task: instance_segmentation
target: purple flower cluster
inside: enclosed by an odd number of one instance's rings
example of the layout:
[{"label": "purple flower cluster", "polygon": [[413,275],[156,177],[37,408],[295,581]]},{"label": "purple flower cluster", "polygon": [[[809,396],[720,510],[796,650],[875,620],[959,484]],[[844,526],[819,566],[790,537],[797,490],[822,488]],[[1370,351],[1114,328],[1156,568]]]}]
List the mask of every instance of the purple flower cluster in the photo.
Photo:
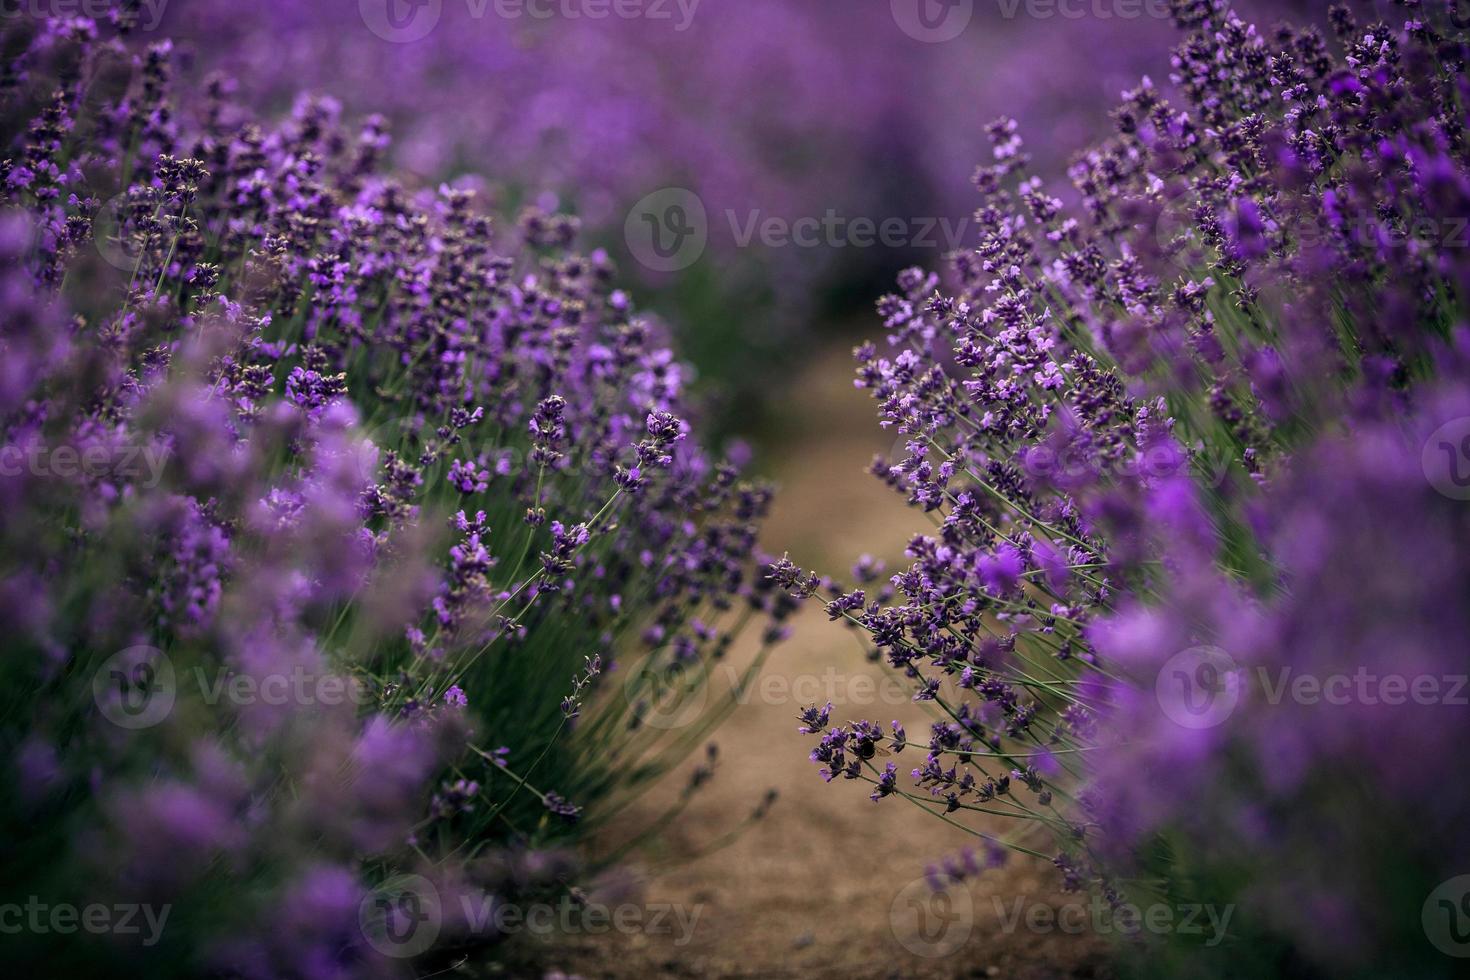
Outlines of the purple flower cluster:
[{"label": "purple flower cluster", "polygon": [[[747,418],[754,407],[777,419],[776,386],[752,382],[799,360],[787,352],[810,341],[822,316],[841,315],[915,255],[941,256],[967,228],[971,202],[962,181],[984,146],[983,121],[1003,111],[1057,136],[1053,165],[1064,166],[1070,148],[1101,134],[1108,106],[1169,37],[1169,24],[1156,15],[1164,0],[1072,0],[1066,3],[1001,2],[729,0],[619,2],[333,0],[329,2],[192,0],[168,4],[162,18],[202,86],[219,70],[238,80],[241,94],[254,104],[289,104],[299,90],[332,92],[352,111],[385,113],[396,142],[365,149],[429,180],[459,180],[496,161],[490,195],[577,214],[596,240],[623,249],[625,220],[651,218],[637,203],[668,188],[689,188],[704,205],[709,252],[686,277],[647,276],[661,309],[677,310],[682,348]],[[761,224],[827,221],[897,223],[899,246],[863,247],[821,235],[822,247],[748,246]],[[964,17],[967,29],[946,43],[924,43],[904,31],[913,9]],[[1320,7],[1316,0],[1258,0],[1270,16]]]},{"label": "purple flower cluster", "polygon": [[[823,775],[872,782],[875,801],[901,794],[991,843],[1054,858],[1070,887],[1096,887],[1107,899],[1197,893],[1252,910],[1250,929],[1327,970],[1369,962],[1434,963],[1419,909],[1438,883],[1470,870],[1462,827],[1470,802],[1444,764],[1470,733],[1462,688],[1469,570],[1461,553],[1470,519],[1458,487],[1470,460],[1470,333],[1463,300],[1470,283],[1470,155],[1465,132],[1470,44],[1453,4],[1404,2],[1399,20],[1362,22],[1345,6],[1332,9],[1330,37],[1317,28],[1257,30],[1221,0],[1175,0],[1174,18],[1187,37],[1174,54],[1169,82],[1181,105],[1147,79],[1125,94],[1113,138],[1081,155],[1071,169],[1075,206],[1033,175],[1014,120],[992,124],[993,161],[978,170],[980,242],[954,258],[951,280],[911,269],[879,304],[892,352],[859,347],[857,383],[877,400],[882,424],[907,438],[900,457],[874,460],[873,471],[932,519],[936,532],[915,537],[887,595],[832,590],[828,613],[859,625],[934,717],[926,740],[812,709],[801,718]],[[922,752],[906,789],[872,757],[888,743]],[[787,582],[822,584],[791,568]]]},{"label": "purple flower cluster", "polygon": [[[42,895],[48,903],[145,902],[174,909],[174,924],[155,946],[27,933],[13,952],[19,963],[161,976],[338,977],[400,975],[408,957],[497,938],[455,916],[466,901],[567,888],[577,868],[546,848],[573,841],[612,801],[681,761],[701,731],[648,731],[638,686],[600,687],[605,672],[653,673],[673,662],[721,657],[746,622],[765,618],[772,642],[792,605],[761,574],[755,534],[771,493],[701,447],[686,420],[682,366],[615,281],[607,255],[576,251],[573,222],[532,212],[504,230],[462,189],[421,190],[377,170],[389,138],[381,118],[348,129],[334,101],[302,97],[284,120],[258,119],[230,99],[224,79],[180,100],[170,42],[134,43],[126,16],[106,25],[83,19],[5,19],[0,176],[0,452],[0,623],[6,634],[5,897]],[[407,872],[436,892],[442,941],[388,951],[364,919]]]}]

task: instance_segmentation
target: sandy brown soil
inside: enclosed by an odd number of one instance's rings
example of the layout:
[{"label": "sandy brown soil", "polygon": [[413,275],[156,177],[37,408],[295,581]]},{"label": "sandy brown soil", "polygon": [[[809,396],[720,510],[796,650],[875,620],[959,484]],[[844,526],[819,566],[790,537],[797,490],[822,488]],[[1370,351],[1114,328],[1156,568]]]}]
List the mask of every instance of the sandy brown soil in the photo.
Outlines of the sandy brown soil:
[{"label": "sandy brown soil", "polygon": [[[923,732],[925,716],[889,681],[884,667],[867,662],[858,643],[814,605],[797,618],[794,637],[767,663],[764,682],[716,735],[722,761],[716,776],[664,838],[660,850],[675,861],[741,819],[770,786],[781,798],[771,814],[726,848],[646,881],[637,900],[649,910],[665,902],[678,906],[690,928],[561,937],[535,952],[582,978],[965,978],[1107,977],[1106,947],[1096,938],[1016,925],[1015,913],[1062,902],[1051,867],[1024,857],[938,899],[922,884],[926,865],[975,841],[897,797],[873,804],[864,782],[823,783],[807,756],[813,740],[797,733],[796,713],[812,700],[837,702],[834,718],[900,719],[912,734]],[[869,552],[894,562],[921,519],[864,469],[875,452],[886,452],[893,441],[877,427],[867,396],[852,389],[845,350],[815,362],[798,392],[801,439],[782,451],[781,494],[767,534],[799,563],[844,577],[856,556]],[[656,815],[680,787],[674,781],[626,817],[622,833],[631,833]],[[918,752],[896,758],[905,774]],[[735,652],[736,662],[753,656],[753,644]]]}]

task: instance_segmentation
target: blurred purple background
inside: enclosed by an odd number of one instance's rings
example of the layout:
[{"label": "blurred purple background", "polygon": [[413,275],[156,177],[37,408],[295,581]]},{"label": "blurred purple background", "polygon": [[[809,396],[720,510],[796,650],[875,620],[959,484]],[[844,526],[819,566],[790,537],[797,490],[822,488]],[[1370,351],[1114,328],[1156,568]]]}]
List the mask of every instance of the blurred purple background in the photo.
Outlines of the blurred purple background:
[{"label": "blurred purple background", "polygon": [[[429,182],[484,175],[493,203],[511,213],[528,202],[576,213],[625,268],[644,274],[652,306],[676,323],[684,352],[741,416],[729,428],[759,430],[759,390],[744,379],[790,358],[790,341],[831,324],[867,326],[862,313],[905,264],[937,264],[942,253],[971,240],[967,219],[976,202],[968,177],[988,151],[983,126],[1002,113],[1016,117],[1052,192],[1063,192],[1069,157],[1108,132],[1108,109],[1145,72],[1164,85],[1175,34],[1164,0],[346,0],[236,2],[174,0],[163,8],[162,25],[183,40],[199,79],[218,69],[232,76],[248,104],[283,107],[304,87],[339,99],[348,118],[380,111],[392,120],[394,165]],[[626,246],[624,225],[635,202],[666,187],[690,188],[706,208],[708,242],[675,277],[641,270]],[[822,220],[839,221],[809,246],[740,239],[767,218]],[[889,241],[854,248],[850,232],[855,219],[900,221]],[[1265,4],[1270,20],[1307,3]]]}]

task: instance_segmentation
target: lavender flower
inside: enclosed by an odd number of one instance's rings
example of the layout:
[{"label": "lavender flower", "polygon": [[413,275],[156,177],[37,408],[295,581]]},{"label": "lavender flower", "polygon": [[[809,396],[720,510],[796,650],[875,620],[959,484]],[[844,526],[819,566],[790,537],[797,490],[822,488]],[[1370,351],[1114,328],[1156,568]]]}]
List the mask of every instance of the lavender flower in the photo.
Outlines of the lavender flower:
[{"label": "lavender flower", "polygon": [[[883,423],[907,437],[901,453],[872,470],[936,521],[936,532],[912,539],[892,596],[857,612],[840,593],[818,589],[835,617],[854,614],[880,655],[938,714],[911,796],[954,822],[978,810],[1013,827],[998,843],[1034,855],[1051,853],[1067,889],[1095,888],[1113,905],[1146,877],[1249,910],[1248,934],[1330,972],[1376,958],[1435,967],[1420,937],[1394,932],[1377,881],[1391,878],[1414,897],[1463,872],[1462,822],[1470,805],[1432,771],[1466,727],[1443,703],[1354,694],[1339,703],[1240,691],[1249,678],[1306,677],[1342,688],[1350,677],[1446,678],[1464,673],[1441,639],[1463,633],[1464,568],[1435,544],[1463,538],[1464,513],[1426,479],[1435,432],[1465,416],[1470,380],[1461,293],[1470,270],[1468,253],[1434,232],[1470,211],[1470,175],[1461,123],[1468,38],[1443,5],[1413,4],[1407,21],[1363,23],[1334,10],[1335,43],[1315,28],[1258,31],[1221,0],[1180,0],[1172,10],[1185,35],[1168,77],[1183,106],[1148,80],[1126,92],[1114,135],[1072,166],[1075,207],[1032,175],[1018,125],[1006,118],[991,126],[992,160],[978,170],[980,240],[953,260],[953,287],[914,269],[878,304],[892,351],[858,347],[857,386],[873,394]],[[828,782],[839,772],[874,782],[877,800],[896,791],[890,773],[857,756],[869,722],[822,730],[814,758]],[[1193,702],[1177,702],[1179,679],[1195,685]],[[1454,440],[1432,463],[1458,465]],[[782,567],[778,580],[793,587],[802,573]]]},{"label": "lavender flower", "polygon": [[[685,756],[682,737],[634,732],[632,699],[596,696],[605,664],[718,657],[743,628],[778,629],[791,605],[767,586],[755,540],[770,494],[700,445],[684,395],[680,363],[614,280],[607,254],[577,249],[574,221],[527,216],[525,240],[502,234],[468,190],[424,187],[379,169],[391,140],[380,116],[349,126],[333,99],[303,96],[285,119],[257,118],[220,77],[194,91],[175,85],[175,46],[134,41],[128,14],[114,20],[6,18],[0,187],[1,451],[47,462],[0,472],[0,619],[12,641],[4,675],[18,707],[0,727],[18,753],[1,811],[16,849],[46,853],[45,866],[17,867],[11,887],[190,908],[156,947],[125,950],[129,971],[158,975],[378,977],[396,970],[363,934],[358,913],[377,885],[408,873],[434,878],[451,906],[476,858],[475,885],[513,898],[528,880],[564,890],[577,872],[552,856],[583,832],[577,818],[603,813]],[[63,953],[84,972],[116,968],[117,949],[85,940]],[[57,962],[65,935],[22,936],[19,962]],[[524,857],[556,866],[554,876],[486,873]],[[619,479],[621,461],[638,460],[637,488]],[[459,936],[447,922],[445,942],[492,942],[496,935]],[[665,761],[652,767],[632,761],[650,747]]]}]

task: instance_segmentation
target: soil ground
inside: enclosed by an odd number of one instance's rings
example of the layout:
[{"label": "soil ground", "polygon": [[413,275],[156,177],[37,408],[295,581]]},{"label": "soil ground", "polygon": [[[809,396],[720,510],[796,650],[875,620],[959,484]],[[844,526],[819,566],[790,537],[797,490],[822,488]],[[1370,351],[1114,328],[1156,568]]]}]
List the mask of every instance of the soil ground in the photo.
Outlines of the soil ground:
[{"label": "soil ground", "polygon": [[[534,951],[535,960],[556,963],[565,975],[586,978],[748,978],[762,980],[928,980],[942,978],[1078,978],[1109,976],[1106,946],[1099,939],[1047,926],[1048,909],[1076,899],[1058,893],[1051,866],[1022,856],[947,895],[935,896],[923,882],[926,865],[976,842],[973,837],[921,813],[900,797],[871,803],[868,783],[822,781],[807,756],[813,740],[797,733],[797,713],[806,703],[834,701],[833,719],[903,720],[912,737],[926,728],[924,718],[879,664],[868,663],[858,642],[814,604],[797,617],[793,637],[772,657],[751,697],[715,735],[721,761],[716,775],[659,843],[675,868],[643,883],[637,902],[646,909],[673,904],[685,918],[663,929],[566,936]],[[766,534],[798,563],[847,579],[852,562],[865,551],[887,559],[892,568],[922,518],[864,469],[876,453],[886,453],[894,440],[878,427],[868,395],[852,388],[847,352],[836,350],[812,364],[790,410],[801,421],[778,459],[779,497]],[[677,860],[745,817],[769,786],[781,794],[773,810],[732,845],[689,863]],[[674,778],[626,816],[623,834],[647,824],[681,788]],[[754,643],[731,652],[737,665],[754,656]],[[905,775],[913,760],[907,752],[896,760]]]}]

